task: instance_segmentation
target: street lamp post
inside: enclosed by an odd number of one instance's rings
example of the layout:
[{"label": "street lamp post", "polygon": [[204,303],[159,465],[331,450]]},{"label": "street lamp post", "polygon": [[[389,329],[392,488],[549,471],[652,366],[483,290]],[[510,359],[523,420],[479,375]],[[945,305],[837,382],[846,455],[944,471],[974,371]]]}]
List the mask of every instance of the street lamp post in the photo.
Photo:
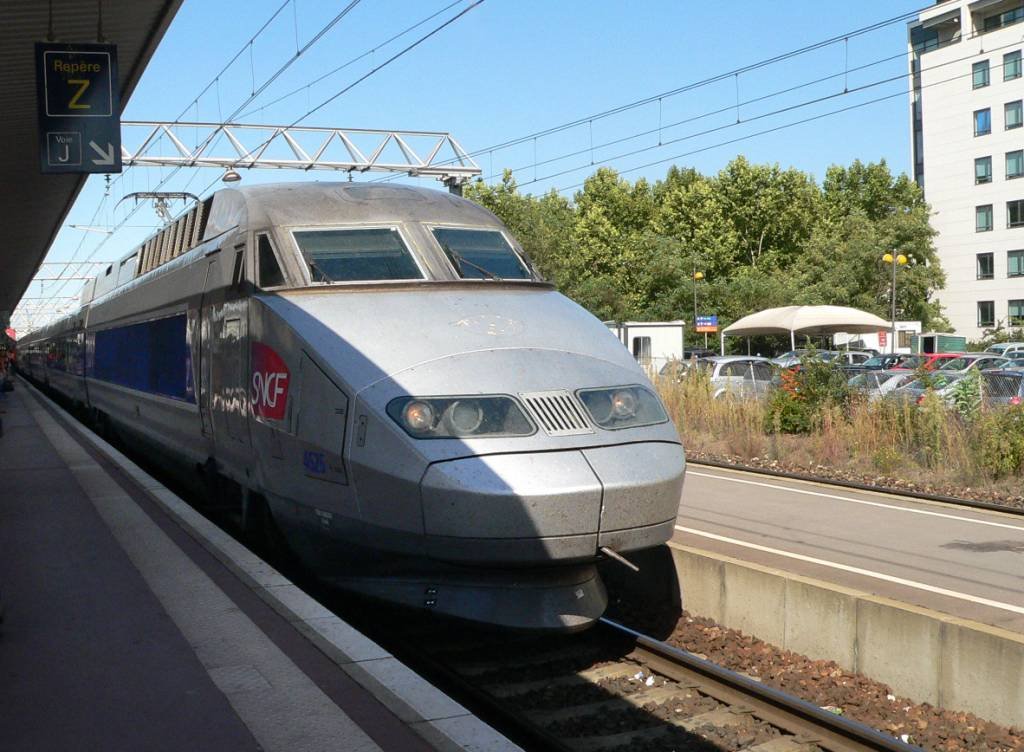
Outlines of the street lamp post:
[{"label": "street lamp post", "polygon": [[704,278],[704,273],[696,269],[696,266],[694,266],[692,277],[693,283],[693,323],[695,336],[698,334],[697,329],[697,283]]},{"label": "street lamp post", "polygon": [[884,262],[891,265],[892,274],[891,283],[891,318],[890,349],[891,353],[896,354],[896,274],[898,266],[905,266],[908,262],[908,258],[902,254],[897,254],[887,253],[881,258]]}]

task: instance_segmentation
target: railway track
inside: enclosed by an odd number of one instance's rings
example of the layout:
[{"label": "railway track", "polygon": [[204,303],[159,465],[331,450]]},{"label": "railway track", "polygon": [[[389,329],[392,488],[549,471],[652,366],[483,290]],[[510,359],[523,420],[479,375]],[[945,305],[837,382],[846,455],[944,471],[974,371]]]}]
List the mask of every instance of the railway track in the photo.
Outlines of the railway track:
[{"label": "railway track", "polygon": [[558,750],[562,752],[630,752],[666,750],[712,752],[747,750],[754,752],[908,752],[918,748],[673,647],[604,618],[599,626],[583,634],[549,637],[511,636],[499,633],[468,633],[435,626],[405,634],[405,640],[416,645],[427,671],[527,750]]}]

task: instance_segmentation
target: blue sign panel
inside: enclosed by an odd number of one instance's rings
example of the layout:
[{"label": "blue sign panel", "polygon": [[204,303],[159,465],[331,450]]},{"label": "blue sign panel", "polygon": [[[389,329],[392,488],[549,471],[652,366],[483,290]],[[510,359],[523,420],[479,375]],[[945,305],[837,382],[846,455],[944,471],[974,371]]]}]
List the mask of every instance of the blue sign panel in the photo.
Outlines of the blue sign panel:
[{"label": "blue sign panel", "polygon": [[718,319],[717,315],[698,315],[696,318],[696,326],[717,327],[718,323]]},{"label": "blue sign panel", "polygon": [[45,173],[121,173],[121,149],[116,45],[89,44],[36,43],[37,94],[41,171]]}]

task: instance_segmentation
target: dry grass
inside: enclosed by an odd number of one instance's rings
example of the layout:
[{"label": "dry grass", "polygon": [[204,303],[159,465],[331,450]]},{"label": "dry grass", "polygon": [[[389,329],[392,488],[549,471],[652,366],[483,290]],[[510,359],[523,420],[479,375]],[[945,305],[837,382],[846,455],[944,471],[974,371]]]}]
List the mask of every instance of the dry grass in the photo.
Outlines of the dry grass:
[{"label": "dry grass", "polygon": [[817,413],[811,433],[804,435],[788,435],[767,431],[764,401],[726,397],[716,399],[705,375],[697,374],[680,381],[663,379],[655,383],[689,452],[763,465],[776,462],[788,468],[845,477],[911,484],[956,495],[960,491],[1019,497],[1022,473],[1019,467],[1007,477],[997,478],[986,465],[978,448],[1002,442],[1004,438],[992,435],[992,422],[983,419],[966,421],[939,399],[929,396],[921,406],[901,400],[879,400],[853,399],[847,407],[826,406]]}]

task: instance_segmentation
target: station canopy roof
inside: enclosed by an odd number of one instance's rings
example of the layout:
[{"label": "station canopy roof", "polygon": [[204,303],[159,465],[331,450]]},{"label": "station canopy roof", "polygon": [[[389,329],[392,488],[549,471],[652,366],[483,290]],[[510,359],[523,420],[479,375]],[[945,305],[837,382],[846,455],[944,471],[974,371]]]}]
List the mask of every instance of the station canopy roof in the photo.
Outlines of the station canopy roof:
[{"label": "station canopy roof", "polygon": [[[7,318],[36,272],[86,179],[82,174],[40,174],[34,42],[46,40],[52,8],[54,36],[58,42],[96,42],[99,6],[95,0],[62,0],[50,3],[40,0],[3,0],[0,4],[0,80],[3,84],[3,115],[0,119],[0,140],[3,150],[0,184],[5,186],[0,208],[3,245],[0,254],[0,325],[6,326]],[[103,0],[103,39],[118,46],[119,84],[122,106],[126,103],[182,0]]]},{"label": "station canopy roof", "polygon": [[740,336],[750,336],[774,334],[797,334],[814,335],[844,333],[870,333],[890,329],[890,323],[875,315],[855,308],[836,306],[787,306],[760,311],[742,318],[723,330],[723,335]]}]

